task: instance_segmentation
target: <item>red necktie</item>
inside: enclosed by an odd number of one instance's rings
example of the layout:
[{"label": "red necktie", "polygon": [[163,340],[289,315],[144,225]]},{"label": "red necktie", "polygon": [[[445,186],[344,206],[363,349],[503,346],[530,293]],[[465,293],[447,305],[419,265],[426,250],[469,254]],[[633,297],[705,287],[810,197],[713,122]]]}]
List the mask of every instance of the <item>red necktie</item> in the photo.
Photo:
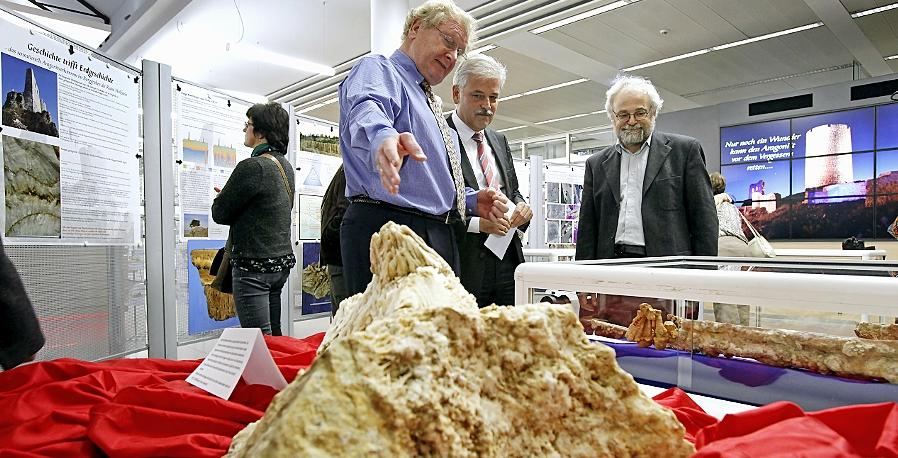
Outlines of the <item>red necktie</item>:
[{"label": "red necktie", "polygon": [[475,132],[472,138],[477,144],[477,156],[483,172],[487,186],[497,190],[500,188],[498,184],[495,172],[495,168],[493,166],[491,155],[486,153],[482,132]]}]

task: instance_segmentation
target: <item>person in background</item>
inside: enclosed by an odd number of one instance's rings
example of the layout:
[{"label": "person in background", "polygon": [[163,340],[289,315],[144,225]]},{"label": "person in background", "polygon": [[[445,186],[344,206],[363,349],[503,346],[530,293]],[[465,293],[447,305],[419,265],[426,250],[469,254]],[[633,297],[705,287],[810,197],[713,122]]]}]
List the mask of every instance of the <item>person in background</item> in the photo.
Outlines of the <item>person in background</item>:
[{"label": "person in background", "polygon": [[[483,307],[493,304],[506,305],[514,304],[514,269],[524,261],[521,238],[518,229],[525,232],[533,213],[520,191],[508,143],[505,135],[488,128],[497,110],[500,92],[506,78],[506,68],[491,57],[482,54],[470,57],[459,65],[453,79],[452,93],[456,108],[447,119],[447,124],[459,134],[464,186],[475,189],[500,189],[516,206],[507,226],[474,216],[468,218],[467,231],[459,241],[461,261],[460,279],[464,287],[477,298],[478,306]],[[501,259],[483,245],[489,234],[504,236],[510,230],[514,230],[509,247]]]},{"label": "person in background", "polygon": [[253,148],[251,157],[238,163],[228,180],[212,203],[212,214],[214,222],[230,226],[229,242],[233,279],[233,292],[237,314],[242,328],[258,327],[266,334],[282,335],[280,323],[281,307],[281,291],[296,260],[291,242],[291,217],[294,189],[294,170],[285,156],[288,144],[289,115],[278,103],[254,104],[246,113],[248,119],[245,124],[245,146]]},{"label": "person in background", "polygon": [[[663,133],[655,130],[655,122],[664,102],[650,81],[640,77],[623,75],[616,78],[606,93],[605,109],[613,125],[618,142],[589,157],[586,162],[575,258],[579,260],[665,256],[716,256],[718,248],[718,221],[702,147],[696,139],[682,135]],[[620,306],[628,307],[630,316],[635,316],[639,299]]]},{"label": "person in background", "polygon": [[474,38],[474,18],[449,0],[431,0],[409,12],[405,21],[401,47],[388,57],[374,54],[361,58],[340,86],[340,149],[343,156],[349,204],[343,219],[340,236],[344,278],[349,296],[363,291],[372,278],[370,267],[370,237],[389,221],[405,225],[415,232],[458,273],[459,269],[457,234],[464,231],[462,217],[471,216],[488,217],[504,225],[505,199],[499,191],[464,189],[457,141],[443,118],[441,103],[431,89],[444,80]]},{"label": "person in background", "polygon": [[340,245],[340,228],[346,208],[350,205],[345,195],[346,183],[345,173],[342,165],[337,171],[326,190],[321,207],[321,233],[320,262],[327,267],[331,288],[332,316],[336,314],[340,304],[348,296],[343,276],[342,259]]},{"label": "person in background", "polygon": [[[719,223],[718,240],[718,255],[724,257],[751,257],[748,242],[742,227],[742,220],[738,210],[732,202],[732,198],[725,192],[726,186],[726,179],[719,173],[715,172],[710,174],[710,180]],[[749,325],[749,319],[750,309],[748,305],[713,303],[714,321],[738,324],[745,326]],[[734,265],[725,267],[730,267],[741,270],[741,266]]]},{"label": "person in background", "polygon": [[5,370],[11,369],[24,362],[32,361],[37,353],[45,344],[45,338],[42,332],[36,315],[17,270],[5,253],[3,246],[2,238],[0,238],[0,366]]}]

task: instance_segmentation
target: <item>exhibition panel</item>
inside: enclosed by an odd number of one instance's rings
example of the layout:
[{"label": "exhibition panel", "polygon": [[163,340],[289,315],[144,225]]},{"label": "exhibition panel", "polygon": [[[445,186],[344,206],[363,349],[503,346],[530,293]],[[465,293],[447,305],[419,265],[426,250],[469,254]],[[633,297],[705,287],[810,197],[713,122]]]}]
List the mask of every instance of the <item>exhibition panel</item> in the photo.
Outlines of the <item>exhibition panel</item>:
[{"label": "exhibition panel", "polygon": [[0,64],[4,97],[0,176],[6,192],[0,193],[0,225],[7,253],[19,271],[46,334],[46,344],[37,359],[72,357],[97,360],[147,349],[146,278],[142,194],[143,178],[140,161],[143,150],[140,125],[141,99],[141,72],[28,22],[15,14],[0,10],[0,35],[4,44]]},{"label": "exhibition panel", "polygon": [[[661,386],[678,386],[690,392],[757,405],[785,399],[810,410],[852,404],[898,400],[898,345],[885,334],[898,315],[894,302],[898,289],[895,279],[898,263],[874,261],[848,261],[683,257],[556,263],[529,263],[516,269],[516,302],[531,302],[533,294],[544,289],[577,291],[580,298],[579,317],[587,333],[616,350],[619,364],[640,381]],[[661,310],[659,317],[671,312],[669,341],[651,348],[624,335],[632,323],[640,323],[640,302]]]}]

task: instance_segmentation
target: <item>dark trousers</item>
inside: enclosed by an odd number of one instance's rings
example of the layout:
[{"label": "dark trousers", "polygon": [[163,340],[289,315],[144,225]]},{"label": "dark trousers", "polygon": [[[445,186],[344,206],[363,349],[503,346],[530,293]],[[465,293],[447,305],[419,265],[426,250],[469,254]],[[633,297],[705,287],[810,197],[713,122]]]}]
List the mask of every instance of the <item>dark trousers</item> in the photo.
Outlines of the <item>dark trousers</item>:
[{"label": "dark trousers", "polygon": [[514,305],[514,271],[518,264],[513,247],[509,247],[504,259],[500,260],[487,248],[481,247],[480,257],[482,272],[480,291],[473,293],[476,297],[478,306],[482,308],[493,304],[502,305]]},{"label": "dark trousers", "polygon": [[443,221],[389,208],[382,205],[354,202],[349,205],[343,218],[340,230],[340,240],[343,263],[343,272],[347,297],[364,291],[372,278],[370,267],[370,244],[372,235],[380,230],[383,225],[389,221],[408,226],[445,260],[457,275],[459,271],[459,262],[457,241],[454,226]]},{"label": "dark trousers", "polygon": [[260,328],[265,335],[282,336],[281,323],[281,292],[289,274],[289,270],[279,272],[267,273],[250,272],[238,267],[233,267],[233,292],[236,310],[241,327],[246,328]]},{"label": "dark trousers", "polygon": [[332,308],[331,317],[335,316],[341,302],[347,298],[346,289],[343,272],[343,267],[340,265],[327,264],[327,269],[331,285],[331,298]]}]

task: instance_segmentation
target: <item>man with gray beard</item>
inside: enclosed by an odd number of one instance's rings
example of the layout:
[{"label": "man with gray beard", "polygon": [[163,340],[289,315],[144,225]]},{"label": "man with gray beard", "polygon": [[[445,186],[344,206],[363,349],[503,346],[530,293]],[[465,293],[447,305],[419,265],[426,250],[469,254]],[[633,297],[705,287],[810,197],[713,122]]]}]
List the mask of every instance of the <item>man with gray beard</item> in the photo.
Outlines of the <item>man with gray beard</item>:
[{"label": "man with gray beard", "polygon": [[[655,121],[663,101],[650,81],[636,76],[619,76],[607,91],[605,107],[619,142],[591,156],[586,163],[583,192],[576,245],[576,260],[662,256],[716,256],[718,248],[718,220],[703,151],[698,141],[690,137],[654,131]],[[646,302],[658,309],[672,311],[672,302],[662,299],[606,295],[600,300],[598,294],[580,292],[578,296],[582,318],[594,318],[625,326],[631,323],[641,302]],[[687,317],[694,318],[695,307],[687,304]]]},{"label": "man with gray beard", "polygon": [[576,249],[576,260],[657,256],[716,256],[718,248],[718,221],[703,151],[698,141],[691,137],[654,131],[655,121],[663,102],[653,84],[644,78],[632,76],[619,76],[607,91],[605,107],[619,142],[590,157],[586,163],[584,183]]}]

